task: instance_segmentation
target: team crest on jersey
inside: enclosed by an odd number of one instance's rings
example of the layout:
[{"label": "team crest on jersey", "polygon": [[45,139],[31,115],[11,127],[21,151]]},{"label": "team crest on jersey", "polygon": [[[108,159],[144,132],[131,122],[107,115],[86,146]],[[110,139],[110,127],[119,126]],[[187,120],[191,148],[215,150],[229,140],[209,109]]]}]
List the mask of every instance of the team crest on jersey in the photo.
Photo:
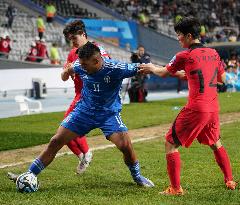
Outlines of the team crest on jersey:
[{"label": "team crest on jersey", "polygon": [[83,75],[82,78],[83,79],[88,79],[88,76],[87,75]]},{"label": "team crest on jersey", "polygon": [[104,78],[104,82],[109,83],[110,83],[110,76],[105,76]]}]

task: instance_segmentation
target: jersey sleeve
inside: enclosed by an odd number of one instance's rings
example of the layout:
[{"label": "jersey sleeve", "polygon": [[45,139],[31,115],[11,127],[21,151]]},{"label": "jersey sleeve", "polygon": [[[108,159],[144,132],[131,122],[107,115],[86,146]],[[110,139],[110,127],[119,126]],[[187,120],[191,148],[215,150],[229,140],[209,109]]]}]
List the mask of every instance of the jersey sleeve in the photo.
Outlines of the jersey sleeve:
[{"label": "jersey sleeve", "polygon": [[183,52],[180,52],[176,54],[172,59],[166,66],[166,67],[169,72],[169,73],[174,74],[178,71],[186,69],[185,68],[185,56]]},{"label": "jersey sleeve", "polygon": [[78,74],[80,74],[82,70],[81,66],[78,60],[76,60],[73,65],[74,65],[73,68],[74,72]]},{"label": "jersey sleeve", "polygon": [[120,79],[128,78],[133,76],[137,74],[138,68],[140,64],[138,63],[130,63],[132,64],[119,62],[115,61],[117,62],[110,63],[113,65],[111,65],[113,70],[114,76]]},{"label": "jersey sleeve", "polygon": [[222,75],[225,71],[226,63],[225,65],[224,61],[221,61],[219,56],[218,55],[219,63],[217,77],[218,82],[222,82]]}]

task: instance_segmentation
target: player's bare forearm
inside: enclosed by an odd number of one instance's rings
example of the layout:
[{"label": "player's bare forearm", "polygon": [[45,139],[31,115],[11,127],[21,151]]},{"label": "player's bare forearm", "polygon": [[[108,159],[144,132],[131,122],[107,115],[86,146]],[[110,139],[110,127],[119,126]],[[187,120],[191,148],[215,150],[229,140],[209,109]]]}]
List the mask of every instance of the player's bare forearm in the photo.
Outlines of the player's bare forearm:
[{"label": "player's bare forearm", "polygon": [[139,73],[146,74],[153,74],[157,75],[161,77],[165,77],[169,75],[169,73],[167,69],[165,68],[167,67],[164,67],[156,65],[149,63],[147,64],[141,64],[139,67]]},{"label": "player's bare forearm", "polygon": [[61,77],[63,81],[67,81],[69,78],[74,72],[73,68],[73,64],[72,63],[68,63],[70,64],[67,64],[64,68],[63,72],[61,73]]}]

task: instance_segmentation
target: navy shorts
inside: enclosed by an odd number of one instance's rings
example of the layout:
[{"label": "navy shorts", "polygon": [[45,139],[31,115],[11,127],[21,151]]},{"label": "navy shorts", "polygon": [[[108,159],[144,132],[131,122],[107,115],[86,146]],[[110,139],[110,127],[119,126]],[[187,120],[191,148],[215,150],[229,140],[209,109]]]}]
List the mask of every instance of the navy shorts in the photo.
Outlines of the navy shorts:
[{"label": "navy shorts", "polygon": [[99,112],[95,113],[89,112],[85,112],[75,109],[62,121],[61,126],[62,126],[76,133],[81,136],[83,136],[90,132],[92,130],[96,128],[100,128],[104,134],[106,138],[107,138],[114,133],[119,132],[123,132],[128,131],[128,129],[124,123],[123,123],[121,118],[120,113],[113,113]]}]

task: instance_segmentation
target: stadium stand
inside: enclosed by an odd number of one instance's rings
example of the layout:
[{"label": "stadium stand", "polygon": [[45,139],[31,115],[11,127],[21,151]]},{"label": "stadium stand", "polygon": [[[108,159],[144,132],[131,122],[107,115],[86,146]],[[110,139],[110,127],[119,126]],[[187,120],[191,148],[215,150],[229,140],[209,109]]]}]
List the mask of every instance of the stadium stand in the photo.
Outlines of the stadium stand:
[{"label": "stadium stand", "polygon": [[[97,18],[97,14],[93,12],[91,12],[86,9],[79,7],[79,5],[78,4],[74,4],[72,3],[68,0],[58,0],[60,1],[55,1],[55,3],[58,15],[60,15],[64,17],[71,18],[71,17],[78,18]],[[39,6],[40,6],[43,8],[45,7],[46,3],[46,1],[44,0],[32,0],[32,2],[33,2]]]},{"label": "stadium stand", "polygon": [[[9,4],[7,1],[0,1],[0,22],[3,22],[0,26],[0,35],[6,34],[10,36],[12,40],[12,49],[9,55],[9,60],[13,60],[22,61],[26,56],[32,43],[35,39],[37,35],[37,29],[36,22],[37,16],[32,16],[27,13],[22,11],[20,8],[16,8],[16,16],[13,23],[12,29],[6,29],[6,22],[7,20],[5,16],[5,12]],[[59,49],[59,53],[62,64],[64,62],[68,54],[70,48],[66,44],[65,40],[62,34],[63,27],[65,26],[57,23],[53,24],[46,24],[46,29],[44,39],[45,37],[48,50],[51,46],[52,42],[56,42],[60,45]],[[125,61],[129,61],[130,56],[130,52],[112,45],[102,42],[101,43],[110,54],[114,58]],[[49,64],[49,59],[45,59],[42,63]],[[95,39],[91,38],[89,39],[99,41]],[[70,6],[74,8],[76,7]]]},{"label": "stadium stand", "polygon": [[182,16],[191,15],[197,16],[205,27],[209,34],[204,40],[209,42],[216,41],[230,41],[233,39],[239,40],[240,12],[240,1],[232,1],[220,0],[216,2],[215,0],[177,0],[179,1],[173,0],[170,1],[162,0],[139,1],[135,0],[96,0],[99,4],[104,5],[113,9],[123,16],[128,16],[129,18],[137,21],[143,25],[154,29],[160,32],[174,37],[173,24],[177,20]]}]

